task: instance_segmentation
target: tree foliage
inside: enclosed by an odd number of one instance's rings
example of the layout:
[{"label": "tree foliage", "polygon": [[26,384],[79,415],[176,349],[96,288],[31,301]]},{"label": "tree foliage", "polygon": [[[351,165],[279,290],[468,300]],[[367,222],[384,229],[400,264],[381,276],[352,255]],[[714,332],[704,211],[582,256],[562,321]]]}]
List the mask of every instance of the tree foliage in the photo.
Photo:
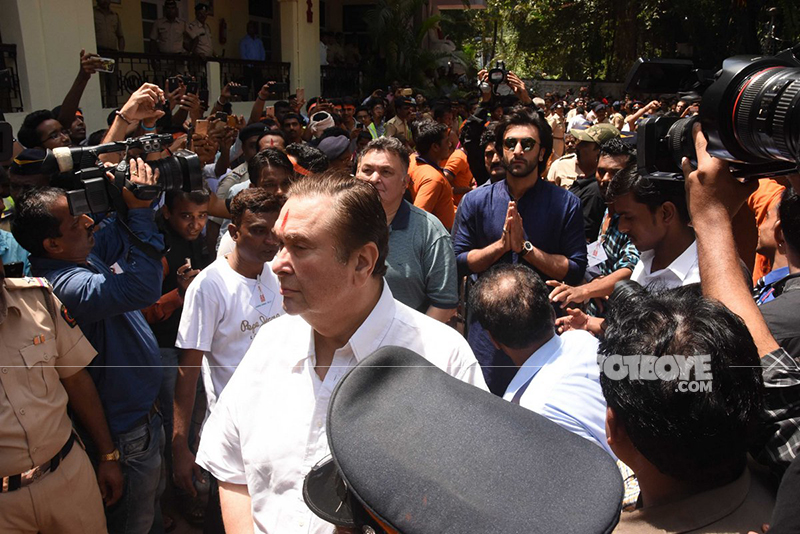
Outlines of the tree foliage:
[{"label": "tree foliage", "polygon": [[431,88],[437,80],[436,69],[450,61],[468,63],[462,51],[451,53],[432,51],[426,43],[426,36],[447,16],[440,14],[424,17],[428,0],[377,0],[375,6],[365,16],[374,49],[378,51],[378,61],[374,63],[377,68],[371,74],[372,78],[382,81],[381,86],[389,82],[396,80],[421,88]]},{"label": "tree foliage", "polygon": [[722,60],[734,54],[760,54],[769,16],[767,8],[776,7],[777,34],[785,40],[786,45],[800,41],[800,14],[796,0],[489,0],[489,6],[475,23],[475,32],[485,36],[488,28],[496,21],[500,27],[496,46],[510,68],[526,76],[541,74],[557,78],[622,80],[636,57],[678,57],[682,52],[704,68],[719,66]]}]

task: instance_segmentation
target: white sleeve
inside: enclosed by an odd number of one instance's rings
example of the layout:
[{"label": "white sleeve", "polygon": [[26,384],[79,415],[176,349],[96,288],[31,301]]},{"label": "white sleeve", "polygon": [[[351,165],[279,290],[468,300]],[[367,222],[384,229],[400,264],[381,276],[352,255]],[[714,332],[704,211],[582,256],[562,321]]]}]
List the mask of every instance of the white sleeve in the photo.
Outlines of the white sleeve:
[{"label": "white sleeve", "polygon": [[217,480],[233,484],[246,485],[247,483],[240,439],[233,403],[236,399],[235,389],[226,388],[214,408],[210,416],[203,427],[201,438],[196,457],[196,463],[211,473]]},{"label": "white sleeve", "polygon": [[462,381],[468,383],[488,392],[489,390],[481,367],[466,340],[463,340],[463,344],[459,344],[455,349],[456,355],[455,359],[464,363],[453,376]]},{"label": "white sleeve", "polygon": [[213,338],[224,311],[213,294],[215,289],[211,279],[206,276],[190,285],[186,293],[176,341],[176,348],[207,351],[211,349]]},{"label": "white sleeve", "polygon": [[220,242],[216,257],[220,258],[234,251],[235,243],[229,232],[227,232],[220,237]]}]

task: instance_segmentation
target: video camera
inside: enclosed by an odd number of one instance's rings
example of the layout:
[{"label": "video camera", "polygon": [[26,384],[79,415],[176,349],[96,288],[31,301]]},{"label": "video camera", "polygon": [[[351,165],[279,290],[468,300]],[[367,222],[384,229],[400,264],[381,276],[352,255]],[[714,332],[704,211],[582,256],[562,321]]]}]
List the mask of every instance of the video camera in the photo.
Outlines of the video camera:
[{"label": "video camera", "polygon": [[[141,137],[89,147],[64,147],[48,150],[42,165],[42,171],[49,174],[70,173],[81,182],[84,188],[68,191],[67,198],[71,215],[93,213],[98,214],[116,210],[124,211],[125,205],[122,199],[122,189],[129,189],[138,199],[153,200],[164,191],[176,190],[195,191],[203,188],[202,166],[197,155],[187,150],[179,150],[173,156],[147,162],[152,169],[160,172],[157,185],[143,186],[130,182],[129,151],[140,150],[147,154],[160,152],[173,141],[170,134],[148,134]],[[98,155],[125,151],[121,162],[115,166],[105,167],[98,164]],[[107,171],[114,175],[113,181],[109,181],[106,176]]]},{"label": "video camera", "polygon": [[773,56],[737,56],[726,59],[718,72],[712,72],[695,69],[691,60],[651,60],[639,58],[626,79],[626,93],[677,93],[688,102],[700,100],[699,115],[690,117],[653,117],[644,120],[637,129],[637,149],[639,174],[655,179],[682,180],[681,159],[686,155],[696,167],[696,155],[692,135],[693,124],[699,120],[708,141],[708,152],[713,156],[730,162],[733,176],[739,178],[762,178],[796,173],[800,159],[800,44]]}]

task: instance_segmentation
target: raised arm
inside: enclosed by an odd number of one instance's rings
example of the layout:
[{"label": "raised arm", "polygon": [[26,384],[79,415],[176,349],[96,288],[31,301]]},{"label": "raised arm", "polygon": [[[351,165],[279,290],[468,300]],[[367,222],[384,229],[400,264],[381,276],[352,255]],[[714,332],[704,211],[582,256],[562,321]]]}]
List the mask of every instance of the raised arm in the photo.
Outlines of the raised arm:
[{"label": "raised arm", "polygon": [[699,167],[694,171],[685,157],[682,165],[686,183],[689,210],[696,235],[702,288],[705,295],[719,301],[742,318],[749,330],[762,357],[779,347],[772,335],[750,293],[739,266],[739,258],[734,240],[731,219],[755,189],[757,183],[742,184],[732,177],[727,162],[711,157],[706,150],[707,143],[698,123],[693,132]]},{"label": "raised arm", "polygon": [[84,49],[80,50],[80,69],[72,86],[62,102],[59,115],[57,118],[64,128],[69,128],[77,112],[82,95],[92,75],[95,74],[97,68],[101,65],[100,56],[93,53],[86,53]]}]

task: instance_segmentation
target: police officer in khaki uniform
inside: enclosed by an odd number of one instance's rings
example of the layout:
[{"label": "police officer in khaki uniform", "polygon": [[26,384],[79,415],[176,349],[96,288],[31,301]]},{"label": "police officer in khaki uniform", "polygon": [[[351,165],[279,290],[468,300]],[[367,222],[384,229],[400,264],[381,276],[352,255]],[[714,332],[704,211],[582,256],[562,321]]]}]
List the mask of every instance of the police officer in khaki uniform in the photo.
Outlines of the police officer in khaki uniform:
[{"label": "police officer in khaki uniform", "polygon": [[[6,279],[0,260],[0,533],[103,533],[107,532],[103,503],[110,505],[121,497],[123,480],[118,461],[119,453],[114,447],[94,383],[84,368],[97,354],[45,280],[40,278]],[[88,457],[74,434],[66,409],[68,403],[104,455],[96,475]]]},{"label": "police officer in khaki uniform", "polygon": [[175,0],[166,0],[163,7],[164,17],[157,19],[153,25],[150,35],[150,49],[151,53],[173,54],[182,54],[185,52],[184,47],[184,34],[186,30],[186,22],[178,17],[178,8]]},{"label": "police officer in khaki uniform", "polygon": [[551,158],[554,161],[563,156],[565,147],[564,138],[566,131],[566,121],[564,117],[564,108],[562,102],[556,102],[551,107],[552,114],[547,117],[547,121],[551,128],[553,133],[553,150]]},{"label": "police officer in khaki uniform", "polygon": [[196,19],[186,25],[186,29],[185,34],[188,39],[188,44],[184,46],[189,52],[198,56],[203,59],[213,56],[214,54],[211,28],[206,22],[208,15],[208,6],[203,3],[197,3],[195,9]]}]

